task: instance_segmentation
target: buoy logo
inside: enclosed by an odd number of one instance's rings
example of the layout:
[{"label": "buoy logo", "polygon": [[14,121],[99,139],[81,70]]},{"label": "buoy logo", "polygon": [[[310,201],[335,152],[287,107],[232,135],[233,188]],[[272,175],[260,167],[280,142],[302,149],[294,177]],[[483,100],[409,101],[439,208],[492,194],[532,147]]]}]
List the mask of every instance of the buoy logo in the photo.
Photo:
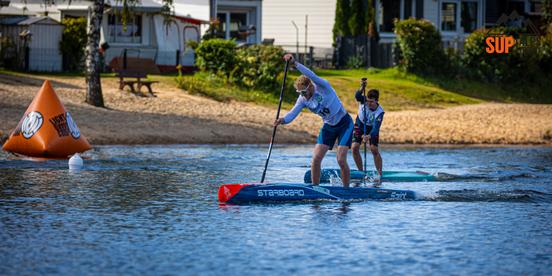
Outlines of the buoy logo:
[{"label": "buoy logo", "polygon": [[23,120],[21,128],[21,132],[24,138],[29,139],[39,130],[42,125],[44,120],[42,115],[38,112],[33,111],[33,112],[28,113]]},{"label": "buoy logo", "polygon": [[76,124],[70,115],[69,112],[66,112],[66,117],[67,125],[69,129],[71,135],[74,139],[78,139],[80,136],[80,131]]}]

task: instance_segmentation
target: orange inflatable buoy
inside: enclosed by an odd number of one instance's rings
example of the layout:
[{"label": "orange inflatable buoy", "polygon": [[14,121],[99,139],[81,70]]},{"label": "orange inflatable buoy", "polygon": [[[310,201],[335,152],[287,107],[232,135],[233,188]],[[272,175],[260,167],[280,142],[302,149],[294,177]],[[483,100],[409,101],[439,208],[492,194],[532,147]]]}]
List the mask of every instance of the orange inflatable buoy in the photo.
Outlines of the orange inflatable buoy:
[{"label": "orange inflatable buoy", "polygon": [[91,147],[87,140],[80,132],[76,124],[59,99],[51,86],[49,81],[46,80],[39,92],[27,109],[25,114],[7,140],[3,147],[5,151],[22,154],[30,157],[51,158],[66,158],[70,155],[77,153],[83,152],[90,149]]}]

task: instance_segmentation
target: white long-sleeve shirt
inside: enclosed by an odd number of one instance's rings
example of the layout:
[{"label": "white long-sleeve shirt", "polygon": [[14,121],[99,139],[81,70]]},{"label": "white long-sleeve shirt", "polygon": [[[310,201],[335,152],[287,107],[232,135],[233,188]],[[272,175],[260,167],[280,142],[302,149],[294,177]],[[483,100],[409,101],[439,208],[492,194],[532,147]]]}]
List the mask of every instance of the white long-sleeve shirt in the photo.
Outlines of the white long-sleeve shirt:
[{"label": "white long-sleeve shirt", "polygon": [[293,107],[291,111],[284,116],[284,124],[289,124],[298,116],[302,109],[306,107],[311,111],[321,116],[324,122],[332,126],[336,126],[339,122],[347,113],[335,91],[331,86],[327,80],[321,78],[305,66],[297,62],[295,62],[296,67],[301,73],[309,78],[314,86],[315,90],[311,98],[307,100],[304,96],[299,96],[294,107]]}]

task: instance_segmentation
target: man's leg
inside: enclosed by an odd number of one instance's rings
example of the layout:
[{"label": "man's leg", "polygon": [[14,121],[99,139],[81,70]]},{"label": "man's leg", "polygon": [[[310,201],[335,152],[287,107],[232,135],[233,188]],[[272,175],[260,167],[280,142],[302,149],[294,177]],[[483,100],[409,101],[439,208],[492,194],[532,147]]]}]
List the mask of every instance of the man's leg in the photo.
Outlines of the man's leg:
[{"label": "man's leg", "polygon": [[374,145],[370,145],[370,148],[374,158],[374,163],[378,172],[381,177],[382,175],[382,158],[379,152],[378,146]]},{"label": "man's leg", "polygon": [[315,185],[320,185],[321,163],[325,155],[329,149],[329,146],[322,144],[316,144],[313,155],[313,157],[311,165],[311,174],[312,184]]},{"label": "man's leg", "polygon": [[354,142],[352,144],[352,153],[354,161],[359,171],[364,171],[362,159],[360,151],[360,143]]},{"label": "man's leg", "polygon": [[348,146],[338,146],[337,153],[337,161],[340,167],[341,171],[341,176],[342,182],[344,187],[348,188],[349,187],[350,177],[350,169],[348,165],[347,160]]}]

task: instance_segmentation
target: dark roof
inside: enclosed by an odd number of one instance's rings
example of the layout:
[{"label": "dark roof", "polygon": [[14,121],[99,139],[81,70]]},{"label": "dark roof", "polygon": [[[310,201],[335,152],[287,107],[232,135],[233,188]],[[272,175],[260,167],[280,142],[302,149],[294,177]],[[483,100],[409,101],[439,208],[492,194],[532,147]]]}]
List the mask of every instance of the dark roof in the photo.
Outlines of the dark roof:
[{"label": "dark roof", "polygon": [[0,25],[16,25],[20,22],[25,20],[28,19],[28,16],[12,16],[14,17],[10,17],[0,18]]},{"label": "dark roof", "polygon": [[60,23],[53,19],[49,17],[45,16],[41,16],[39,17],[30,17],[27,19],[18,23],[18,25],[30,25],[39,23],[53,25],[60,25]]},{"label": "dark roof", "polygon": [[43,24],[54,25],[60,25],[60,23],[48,17],[42,16],[38,17],[30,16],[16,16],[12,17],[0,18],[0,24],[5,25],[29,25],[41,23]]}]

